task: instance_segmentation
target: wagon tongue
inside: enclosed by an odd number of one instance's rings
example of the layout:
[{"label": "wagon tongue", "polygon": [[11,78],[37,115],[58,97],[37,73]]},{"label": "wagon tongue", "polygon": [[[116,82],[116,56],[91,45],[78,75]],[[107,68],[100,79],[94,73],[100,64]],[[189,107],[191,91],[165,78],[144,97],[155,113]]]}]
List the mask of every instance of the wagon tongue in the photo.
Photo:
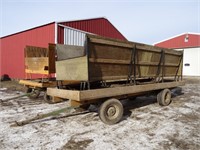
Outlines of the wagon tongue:
[{"label": "wagon tongue", "polygon": [[[48,120],[55,119],[57,119],[67,117],[83,114],[91,112],[88,110],[84,111],[82,110],[81,112],[79,108],[78,113],[76,110],[75,113],[71,113],[72,108],[73,109],[76,109],[80,107],[67,107],[60,109],[47,113],[41,114],[37,114],[35,117],[31,118],[21,121],[15,121],[12,125],[11,123],[11,127],[13,127],[22,126],[33,122],[38,120],[38,121],[45,118],[52,117]],[[61,116],[62,113],[66,113],[66,114]]]},{"label": "wagon tongue", "polygon": [[32,93],[27,93],[25,94],[13,97],[7,99],[1,100],[3,99],[0,99],[0,103],[6,102],[12,100],[23,97],[28,96]]}]

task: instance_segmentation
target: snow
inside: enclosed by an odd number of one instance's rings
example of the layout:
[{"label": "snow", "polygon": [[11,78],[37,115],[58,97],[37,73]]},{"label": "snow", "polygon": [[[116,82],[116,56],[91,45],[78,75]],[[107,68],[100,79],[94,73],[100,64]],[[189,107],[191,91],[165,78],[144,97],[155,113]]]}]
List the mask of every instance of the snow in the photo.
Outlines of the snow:
[{"label": "snow", "polygon": [[[130,150],[134,149],[139,150],[168,149],[187,149],[200,150],[200,95],[199,91],[200,87],[200,83],[194,83],[192,84],[186,84],[183,88],[184,94],[174,97],[172,102],[169,106],[163,107],[154,102],[135,107],[124,114],[122,121],[115,125],[107,125],[101,122],[96,112],[66,118],[54,119],[44,119],[24,126],[16,127],[11,127],[14,121],[20,121],[35,116],[39,113],[46,113],[69,105],[68,101],[56,104],[48,104],[42,101],[42,97],[38,100],[31,100],[27,97],[15,99],[0,105],[0,149],[6,150],[17,149],[42,149],[46,150],[53,149],[85,149],[89,150],[116,149],[125,149]],[[0,99],[6,99],[14,96],[18,96],[23,93],[17,91],[9,92],[4,88],[0,88]],[[125,101],[123,105],[133,105],[144,102],[148,100],[154,101],[155,97],[139,97],[133,102],[129,100]]]}]

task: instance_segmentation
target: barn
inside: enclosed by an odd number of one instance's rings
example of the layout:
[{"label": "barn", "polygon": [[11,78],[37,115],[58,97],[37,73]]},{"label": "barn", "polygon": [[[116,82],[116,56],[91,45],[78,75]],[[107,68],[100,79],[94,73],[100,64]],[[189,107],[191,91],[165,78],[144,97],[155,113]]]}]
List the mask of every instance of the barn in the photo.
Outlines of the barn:
[{"label": "barn", "polygon": [[183,75],[186,76],[200,76],[200,33],[182,33],[184,34],[177,35],[175,36],[156,43],[154,45],[159,47],[170,48],[178,50],[184,50],[183,65]]},{"label": "barn", "polygon": [[2,37],[0,39],[1,46],[0,52],[1,56],[0,63],[0,74],[1,76],[5,74],[9,75],[10,78],[19,79],[25,78],[24,51],[25,46],[28,45],[42,47],[48,47],[48,43],[75,45],[82,46],[84,43],[85,33],[100,35],[103,36],[123,40],[127,40],[114,26],[109,20],[104,17],[100,17],[98,18],[94,18],[78,20],[64,21],[57,22],[53,22],[23,31]]}]

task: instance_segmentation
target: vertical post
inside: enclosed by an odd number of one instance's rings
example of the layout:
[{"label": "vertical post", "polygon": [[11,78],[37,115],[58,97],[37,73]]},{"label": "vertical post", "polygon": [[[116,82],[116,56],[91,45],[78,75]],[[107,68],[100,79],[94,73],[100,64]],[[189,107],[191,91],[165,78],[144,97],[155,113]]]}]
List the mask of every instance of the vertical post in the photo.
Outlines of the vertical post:
[{"label": "vertical post", "polygon": [[56,85],[58,89],[59,87],[59,80],[56,80]]},{"label": "vertical post", "polygon": [[55,23],[55,44],[57,44],[58,40],[57,41],[58,34],[57,36],[58,32],[58,25],[56,21]]},{"label": "vertical post", "polygon": [[163,60],[162,67],[162,82],[164,82],[165,68],[165,53],[166,52],[162,51],[163,55],[163,58],[162,62]]},{"label": "vertical post", "polygon": [[[164,52],[165,51],[161,50],[159,63],[158,66],[157,73],[155,77],[155,83],[158,76],[159,78],[158,82],[160,80],[160,76],[161,66],[163,62]],[[163,71],[163,70],[162,69],[162,71]]]},{"label": "vertical post", "polygon": [[[130,64],[129,68],[129,72],[127,82],[131,81],[129,82],[132,83],[132,74],[134,68],[134,85],[135,83],[135,79],[136,81],[135,76],[136,76],[135,72],[136,68],[135,63],[135,56],[136,46],[135,44],[132,50]],[[133,65],[134,62],[134,67]]]},{"label": "vertical post", "polygon": [[[137,55],[136,60],[137,60],[136,64],[137,62],[137,67],[139,78],[141,78],[141,70],[140,66],[141,66],[138,61],[139,59],[138,51],[136,51],[136,57]],[[135,47],[135,49],[136,49],[136,48]]]},{"label": "vertical post", "polygon": [[90,64],[89,59],[89,54],[90,56],[89,49],[89,40],[87,34],[84,36],[86,36],[85,40],[86,38],[85,43],[86,52],[87,60],[88,72],[88,76],[87,87],[89,91],[90,88],[90,67],[89,62]]},{"label": "vertical post", "polygon": [[[174,80],[176,80],[178,72],[182,61],[183,59],[183,54],[180,56],[180,60],[179,63],[177,67],[178,67],[176,71],[176,73],[174,78]],[[181,70],[181,80],[182,80],[182,70]],[[183,69],[183,68],[182,68]]]},{"label": "vertical post", "polygon": [[136,83],[136,43],[134,46],[134,86]]}]

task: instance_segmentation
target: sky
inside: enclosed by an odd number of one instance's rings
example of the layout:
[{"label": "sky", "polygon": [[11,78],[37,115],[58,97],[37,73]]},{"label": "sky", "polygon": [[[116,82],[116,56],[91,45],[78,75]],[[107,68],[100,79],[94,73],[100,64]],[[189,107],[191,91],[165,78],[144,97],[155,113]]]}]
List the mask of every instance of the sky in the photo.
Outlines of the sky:
[{"label": "sky", "polygon": [[21,31],[51,22],[56,21],[74,20],[98,17],[105,17],[130,41],[139,42],[141,43],[152,44],[170,37],[180,34],[188,32],[200,33],[200,0],[0,0],[0,37]]}]

